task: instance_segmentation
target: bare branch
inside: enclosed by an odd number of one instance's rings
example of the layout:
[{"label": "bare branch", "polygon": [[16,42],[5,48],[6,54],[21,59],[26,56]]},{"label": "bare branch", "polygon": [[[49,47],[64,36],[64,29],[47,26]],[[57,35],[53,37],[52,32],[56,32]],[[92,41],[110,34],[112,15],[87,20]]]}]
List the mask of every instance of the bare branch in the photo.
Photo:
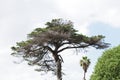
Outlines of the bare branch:
[{"label": "bare branch", "polygon": [[89,46],[91,45],[87,44],[86,45],[74,46],[68,46],[63,48],[58,51],[58,53],[64,51],[62,50],[71,49],[80,48],[84,48]]}]

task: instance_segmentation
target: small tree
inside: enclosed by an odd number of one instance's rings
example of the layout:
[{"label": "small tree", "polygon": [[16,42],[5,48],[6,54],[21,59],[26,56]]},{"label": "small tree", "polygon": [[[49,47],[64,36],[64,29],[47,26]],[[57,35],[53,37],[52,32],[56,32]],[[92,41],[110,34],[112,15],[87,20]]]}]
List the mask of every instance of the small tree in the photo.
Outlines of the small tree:
[{"label": "small tree", "polygon": [[90,80],[120,80],[120,45],[116,47],[115,47],[104,52],[102,56],[98,59],[98,61],[96,65],[93,73]]},{"label": "small tree", "polygon": [[37,71],[44,71],[48,72],[49,71],[53,71],[57,76],[57,80],[62,80],[62,64],[63,60],[61,54],[60,56],[60,52],[61,52],[67,49],[77,49],[86,48],[90,46],[94,47],[98,49],[102,49],[108,47],[108,43],[103,42],[103,38],[105,38],[105,37],[101,35],[89,37],[81,34],[79,34],[76,32],[78,31],[73,28],[73,23],[70,21],[59,19],[54,19],[50,22],[47,22],[46,24],[46,28],[37,28],[34,30],[29,34],[28,35],[28,40],[19,42],[17,44],[15,47],[11,47],[13,48],[11,49],[15,51],[11,54],[14,55],[21,56],[25,59],[24,60],[28,61],[28,64],[31,65],[37,65],[41,68],[37,69]]},{"label": "small tree", "polygon": [[90,60],[85,56],[86,57],[82,57],[82,59],[80,61],[80,65],[83,69],[84,71],[84,75],[83,80],[86,80],[85,75],[90,64]]}]

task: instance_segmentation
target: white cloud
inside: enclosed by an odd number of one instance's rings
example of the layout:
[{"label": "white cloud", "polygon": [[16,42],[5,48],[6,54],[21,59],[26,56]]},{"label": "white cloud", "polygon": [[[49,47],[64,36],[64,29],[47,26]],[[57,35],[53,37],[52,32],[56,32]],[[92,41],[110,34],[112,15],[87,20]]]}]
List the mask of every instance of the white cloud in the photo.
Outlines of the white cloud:
[{"label": "white cloud", "polygon": [[119,24],[120,16],[120,11],[117,9],[109,9],[105,11],[107,12],[102,15],[96,17],[97,22],[98,21],[102,21],[101,22],[105,23],[114,27],[120,27],[120,22]]},{"label": "white cloud", "polygon": [[59,0],[58,2],[57,0],[58,7],[64,15],[73,19],[74,20],[75,20],[79,21],[79,25],[81,25],[81,23],[91,23],[95,21],[99,21],[113,26],[114,27],[120,27],[120,22],[119,24],[120,18],[120,1],[116,0],[112,1],[114,0]]},{"label": "white cloud", "polygon": [[[84,34],[89,34],[88,26],[95,21],[99,21],[113,26],[114,27],[120,27],[120,1],[118,0],[0,0],[0,35],[1,39],[0,44],[0,64],[0,76],[1,74],[0,79],[3,80],[9,80],[7,79],[16,80],[31,80],[29,79],[34,80],[32,79],[38,80],[40,79],[51,80],[45,76],[46,77],[43,77],[39,76],[39,73],[32,71],[31,70],[27,65],[20,64],[20,65],[13,64],[12,60],[13,60],[11,56],[10,55],[10,47],[12,46],[18,41],[24,40],[26,38],[26,34],[27,34],[33,30],[34,28],[44,26],[45,22],[49,21],[54,18],[59,18],[68,19],[74,22],[75,28]],[[65,55],[65,61],[66,61],[63,65],[66,67],[63,67],[68,75],[64,76],[65,80],[69,77],[69,80],[78,80],[82,79],[82,76],[78,76],[82,74],[81,71],[80,67],[78,63],[79,59],[80,59],[81,55],[75,56],[77,55],[69,55]],[[54,79],[54,77],[50,75],[46,75],[52,77],[51,79],[55,80]],[[68,67],[72,65],[71,64],[75,64],[71,67],[70,68]],[[74,75],[76,75],[79,77],[74,77]],[[68,58],[67,56],[68,56],[70,57]],[[87,74],[90,75],[90,73]],[[72,60],[74,61],[69,61]],[[73,71],[73,75],[72,73]]]}]

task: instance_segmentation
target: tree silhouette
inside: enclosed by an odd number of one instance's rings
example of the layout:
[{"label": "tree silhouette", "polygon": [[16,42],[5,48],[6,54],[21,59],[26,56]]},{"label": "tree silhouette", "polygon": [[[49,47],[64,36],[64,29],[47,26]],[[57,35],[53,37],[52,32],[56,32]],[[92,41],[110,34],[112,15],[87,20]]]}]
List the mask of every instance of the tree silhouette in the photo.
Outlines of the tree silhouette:
[{"label": "tree silhouette", "polygon": [[86,57],[82,57],[82,59],[80,61],[80,65],[83,69],[84,71],[84,75],[83,80],[86,80],[85,75],[90,64],[90,60],[85,56]]},{"label": "tree silhouette", "polygon": [[24,58],[24,60],[28,61],[28,64],[31,65],[38,65],[39,67],[40,68],[35,70],[39,71],[43,71],[47,72],[50,71],[54,72],[57,76],[57,80],[62,80],[62,65],[63,59],[59,52],[61,52],[67,49],[77,49],[86,48],[90,46],[95,47],[97,49],[102,49],[108,47],[108,43],[105,43],[103,40],[104,36],[101,35],[89,37],[78,33],[78,31],[73,28],[73,23],[71,21],[60,19],[53,19],[51,22],[47,22],[45,28],[37,28],[34,30],[29,34],[28,35],[28,39],[25,41],[18,42],[16,43],[17,45],[12,47],[13,52],[12,55],[16,56],[20,56]]}]

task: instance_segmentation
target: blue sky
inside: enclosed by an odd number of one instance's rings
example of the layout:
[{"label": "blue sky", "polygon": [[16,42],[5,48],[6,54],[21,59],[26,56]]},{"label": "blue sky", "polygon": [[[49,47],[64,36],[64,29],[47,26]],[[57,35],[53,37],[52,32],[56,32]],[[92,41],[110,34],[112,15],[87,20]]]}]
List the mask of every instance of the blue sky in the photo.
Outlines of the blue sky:
[{"label": "blue sky", "polygon": [[120,32],[120,28],[117,27],[117,28],[114,27],[109,24],[104,23],[100,22],[95,22],[91,24],[89,28],[89,29],[91,33],[89,34],[94,35],[100,34],[105,36],[105,41],[111,44],[110,47],[112,47],[116,46],[120,44],[120,34],[119,36]]},{"label": "blue sky", "polygon": [[[100,34],[105,36],[105,40],[104,38],[105,42],[110,43],[110,47],[107,49],[112,48],[116,46],[120,45],[120,34],[119,36],[120,32],[120,28],[111,26],[111,25],[105,23],[99,22],[95,22],[90,25],[89,26],[90,34],[88,34],[92,36],[93,35],[99,35]],[[88,70],[90,70],[90,73],[94,68],[98,58],[99,58],[106,49],[104,50],[90,50],[87,54],[87,56],[91,59],[91,63],[92,61],[90,68],[92,68]]]},{"label": "blue sky", "polygon": [[[41,27],[43,27],[46,22],[51,20],[52,19],[57,18],[61,18],[73,21],[74,23],[74,28],[78,30],[79,30],[79,32],[89,36],[101,34],[105,36],[106,36],[105,41],[111,43],[111,47],[113,47],[119,45],[120,41],[120,1],[118,0],[0,0],[0,38],[1,36],[0,45],[0,76],[0,80],[9,80],[7,79],[14,80],[57,80],[54,76],[49,73],[48,75],[43,76],[42,77],[40,73],[34,71],[34,67],[30,67],[24,62],[20,64],[16,64],[13,62],[17,60],[19,61],[21,60],[10,55],[11,51],[10,47],[14,45],[15,45],[15,43],[26,39],[27,34],[31,32],[34,28]],[[71,50],[65,51],[61,54],[64,57],[63,70],[66,74],[67,75],[63,76],[63,80],[79,80],[83,78],[83,72],[82,68],[80,68],[79,64],[79,60],[80,60],[82,56],[86,55],[90,58],[91,62],[91,64],[88,70],[87,75],[87,80],[89,80],[89,78],[94,68],[95,64],[97,60],[102,54],[103,50],[96,50],[92,48],[89,48],[87,52],[83,51],[76,55],[74,49],[72,52]],[[65,53],[69,53],[70,54],[65,54]]]}]

